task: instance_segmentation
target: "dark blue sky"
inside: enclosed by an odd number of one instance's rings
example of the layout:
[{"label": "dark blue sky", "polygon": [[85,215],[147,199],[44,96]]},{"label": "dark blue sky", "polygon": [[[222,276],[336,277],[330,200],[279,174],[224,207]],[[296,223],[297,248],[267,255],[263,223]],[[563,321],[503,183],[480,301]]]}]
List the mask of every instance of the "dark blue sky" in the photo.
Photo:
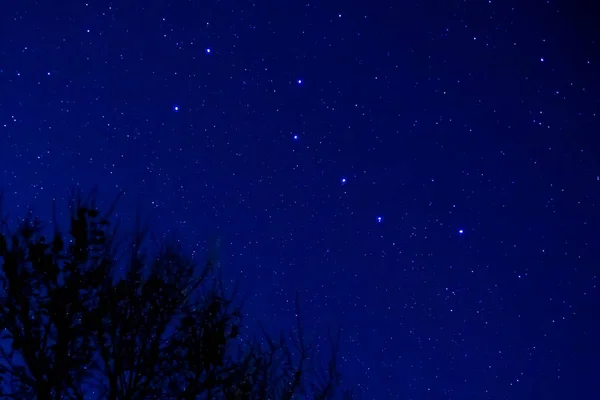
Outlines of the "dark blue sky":
[{"label": "dark blue sky", "polygon": [[126,190],[119,211],[128,222],[137,203],[153,219],[155,233],[177,232],[186,246],[203,256],[206,242],[220,236],[223,267],[232,279],[242,277],[250,297],[247,307],[249,326],[262,319],[271,329],[286,328],[294,319],[294,292],[301,291],[305,323],[315,332],[325,333],[328,327],[343,327],[343,370],[346,382],[362,386],[369,399],[540,399],[591,398],[597,395],[598,359],[600,177],[598,32],[593,11],[566,1],[332,1],[326,2],[174,1],[19,1],[4,1],[0,7],[0,169],[6,209],[19,216],[31,203],[42,217],[49,216],[53,197],[66,208],[69,188],[79,183],[85,191],[97,183],[105,201]]}]

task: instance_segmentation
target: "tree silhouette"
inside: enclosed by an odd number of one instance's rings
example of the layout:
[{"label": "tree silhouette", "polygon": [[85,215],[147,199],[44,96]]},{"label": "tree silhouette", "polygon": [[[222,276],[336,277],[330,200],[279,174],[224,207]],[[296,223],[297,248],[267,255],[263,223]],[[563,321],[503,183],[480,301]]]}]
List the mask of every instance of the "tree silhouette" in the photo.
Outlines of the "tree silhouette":
[{"label": "tree silhouette", "polygon": [[325,367],[318,363],[316,350],[305,338],[300,316],[300,301],[296,294],[297,325],[276,340],[266,333],[248,340],[242,340],[243,300],[235,287],[229,294],[223,284],[223,280],[211,257],[200,270],[185,254],[176,240],[155,243],[148,239],[149,227],[137,219],[134,234],[119,238],[119,229],[109,222],[117,202],[113,203],[106,215],[100,215],[93,192],[85,201],[78,192],[72,199],[69,235],[62,235],[53,212],[53,235],[49,241],[43,234],[46,227],[30,211],[13,232],[0,208],[2,228],[0,235],[1,290],[0,295],[0,397],[26,399],[182,399],[266,400],[271,399],[334,399],[336,394],[348,399],[356,397],[350,392],[339,393],[340,380],[337,365],[340,332],[330,336],[331,354]]}]

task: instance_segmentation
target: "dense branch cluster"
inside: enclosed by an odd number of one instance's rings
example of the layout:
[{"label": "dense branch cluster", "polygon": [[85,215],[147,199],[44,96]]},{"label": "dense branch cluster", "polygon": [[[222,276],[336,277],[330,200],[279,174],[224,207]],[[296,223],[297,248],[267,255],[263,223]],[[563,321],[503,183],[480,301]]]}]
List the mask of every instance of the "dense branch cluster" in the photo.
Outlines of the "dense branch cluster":
[{"label": "dense branch cluster", "polygon": [[[73,197],[69,233],[64,235],[58,228],[54,217],[52,238],[44,237],[42,223],[30,214],[12,231],[7,225],[7,220],[3,218],[0,239],[0,398],[31,399],[248,399],[334,399],[340,380],[336,362],[340,334],[331,336],[331,357],[323,368],[315,359],[315,350],[305,339],[299,317],[297,326],[276,340],[266,334],[251,340],[242,340],[242,314],[236,291],[228,295],[210,259],[200,271],[184,254],[175,241],[148,246],[148,229],[137,224],[135,231],[128,239],[117,240],[117,230],[109,221],[113,207],[106,216],[100,216],[93,197],[83,200],[79,195]],[[351,392],[339,393],[343,398],[351,398]]]}]

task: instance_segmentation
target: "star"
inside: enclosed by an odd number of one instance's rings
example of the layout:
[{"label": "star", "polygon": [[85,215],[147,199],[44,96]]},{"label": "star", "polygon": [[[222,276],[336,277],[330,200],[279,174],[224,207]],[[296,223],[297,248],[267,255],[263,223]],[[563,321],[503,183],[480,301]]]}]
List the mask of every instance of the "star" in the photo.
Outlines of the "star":
[{"label": "star", "polygon": [[180,108],[178,105],[174,105],[173,107],[173,111],[178,112],[179,112]]},{"label": "star", "polygon": [[297,85],[298,83],[299,85],[303,83],[303,80],[302,79],[298,79],[297,81]]},{"label": "star", "polygon": [[293,140],[298,140],[299,138],[300,137],[296,134],[293,135]]},{"label": "star", "polygon": [[460,229],[459,228],[458,233],[462,235],[463,233],[464,235],[464,230],[462,229]]},{"label": "star", "polygon": [[341,184],[343,185],[347,183],[347,179],[344,177],[343,176],[340,180]]},{"label": "star", "polygon": [[377,218],[377,222],[380,223],[381,223],[383,219],[382,216],[378,216]]},{"label": "star", "polygon": [[211,52],[211,49],[210,48],[206,48],[205,52],[208,54],[212,53]]}]

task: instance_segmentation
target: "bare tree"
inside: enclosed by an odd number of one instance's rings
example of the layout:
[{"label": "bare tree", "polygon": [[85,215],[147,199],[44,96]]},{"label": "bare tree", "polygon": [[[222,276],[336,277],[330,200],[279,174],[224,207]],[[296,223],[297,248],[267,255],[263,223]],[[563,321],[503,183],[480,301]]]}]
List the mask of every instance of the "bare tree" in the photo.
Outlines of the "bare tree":
[{"label": "bare tree", "polygon": [[241,339],[243,299],[235,286],[228,294],[213,254],[199,271],[175,240],[156,242],[149,241],[149,224],[142,225],[138,217],[133,234],[126,240],[117,240],[117,228],[111,228],[108,220],[114,208],[106,216],[100,217],[93,195],[85,201],[78,195],[73,198],[69,236],[63,238],[54,220],[53,238],[49,241],[43,236],[43,225],[29,213],[15,232],[10,231],[4,218],[0,237],[1,287],[0,308],[0,391],[0,397],[26,399],[79,399],[93,391],[99,399],[121,400],[162,399],[185,400],[199,399],[254,400],[312,398],[322,400],[334,398],[338,391],[340,380],[337,363],[340,333],[330,336],[331,355],[324,367],[318,363],[314,344],[307,342],[301,319],[300,301],[296,294],[297,323],[288,335],[282,333],[276,341],[263,328],[263,334],[248,342]]},{"label": "bare tree", "polygon": [[98,290],[111,266],[108,250],[110,246],[106,228],[106,219],[100,218],[91,198],[82,203],[81,195],[73,198],[69,238],[66,242],[57,226],[55,216],[53,238],[49,240],[42,234],[43,228],[41,222],[29,213],[14,232],[8,229],[5,216],[2,220],[2,233],[0,237],[0,257],[2,261],[0,309],[0,338],[3,344],[0,348],[0,372],[3,378],[10,382],[10,393],[3,388],[2,396],[19,398],[56,399],[64,397],[78,399],[84,397],[81,384],[87,375],[95,349],[88,325],[92,310],[96,307]]}]

